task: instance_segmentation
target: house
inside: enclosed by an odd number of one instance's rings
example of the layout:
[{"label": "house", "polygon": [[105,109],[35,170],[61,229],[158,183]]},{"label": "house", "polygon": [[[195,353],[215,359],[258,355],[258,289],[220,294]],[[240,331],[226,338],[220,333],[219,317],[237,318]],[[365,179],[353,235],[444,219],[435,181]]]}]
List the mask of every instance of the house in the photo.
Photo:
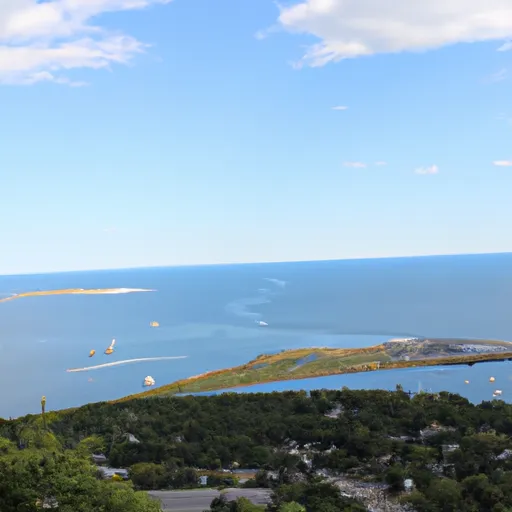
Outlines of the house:
[{"label": "house", "polygon": [[412,492],[412,491],[414,488],[414,483],[412,479],[405,479],[403,484],[404,486],[404,490],[407,492]]},{"label": "house", "polygon": [[94,463],[98,465],[103,464],[107,462],[107,459],[105,455],[103,454],[93,454],[92,457]]},{"label": "house", "polygon": [[36,503],[36,507],[46,509],[55,509],[59,507],[59,505],[57,501],[54,497],[47,497],[49,498],[45,498],[42,500],[37,500]]},{"label": "house", "polygon": [[127,439],[129,443],[140,444],[140,440],[137,439],[133,434],[129,433],[127,435]]},{"label": "house", "polygon": [[501,460],[507,460],[511,458],[512,456],[512,450],[510,449],[505,449],[502,453],[497,456],[496,459]]},{"label": "house", "polygon": [[98,469],[101,474],[102,478],[106,479],[113,478],[115,474],[116,475],[124,479],[124,480],[128,480],[129,478],[129,472],[127,469],[119,468],[114,468],[103,466],[98,468]]}]

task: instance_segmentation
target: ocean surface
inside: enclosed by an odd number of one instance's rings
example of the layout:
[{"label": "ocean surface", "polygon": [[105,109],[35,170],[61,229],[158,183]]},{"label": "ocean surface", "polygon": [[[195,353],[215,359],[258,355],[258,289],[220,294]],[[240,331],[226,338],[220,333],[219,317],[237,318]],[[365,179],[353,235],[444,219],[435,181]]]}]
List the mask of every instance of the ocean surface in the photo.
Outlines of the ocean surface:
[{"label": "ocean surface", "polygon": [[[155,378],[157,386],[204,372],[244,363],[260,354],[309,346],[354,347],[371,345],[398,336],[461,337],[512,340],[512,254],[502,254],[267,264],[161,268],[0,277],[0,298],[19,292],[68,288],[137,288],[157,290],[153,292],[100,295],[63,295],[23,298],[0,304],[0,417],[13,417],[39,411],[41,395],[47,396],[47,409],[58,409],[121,397],[143,391],[142,384],[147,374]],[[490,400],[495,387],[503,390],[503,401],[512,399],[511,363],[487,363],[473,366],[393,370],[254,386],[246,391],[352,387],[393,389],[400,382],[406,390],[430,389],[457,392],[475,401]],[[142,358],[179,357],[183,358],[124,363],[70,374],[66,370]],[[117,341],[115,353],[109,356],[103,353],[114,337]],[[158,321],[161,327],[151,328],[150,321]],[[93,348],[97,354],[92,358],[87,357]],[[497,379],[493,385],[488,382],[491,375]],[[266,328],[257,324],[261,321],[268,323]]]}]

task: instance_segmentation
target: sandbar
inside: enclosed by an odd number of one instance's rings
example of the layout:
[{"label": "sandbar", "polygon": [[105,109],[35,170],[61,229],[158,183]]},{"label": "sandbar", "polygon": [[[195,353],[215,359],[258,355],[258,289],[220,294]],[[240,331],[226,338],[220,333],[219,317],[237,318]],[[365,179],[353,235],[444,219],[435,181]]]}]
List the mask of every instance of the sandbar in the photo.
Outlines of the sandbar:
[{"label": "sandbar", "polygon": [[144,292],[152,292],[157,290],[149,289],[127,288],[94,289],[71,288],[73,289],[64,289],[40,291],[29,291],[16,294],[0,299],[0,303],[3,303],[18,299],[33,297],[59,295],[90,295],[113,294],[120,294]]},{"label": "sandbar", "polygon": [[146,397],[221,390],[237,388],[260,384],[334,375],[416,367],[451,365],[471,365],[484,362],[512,360],[512,342],[497,340],[439,338],[410,338],[408,339],[393,339],[381,344],[363,348],[347,348],[341,349],[317,347],[283,351],[276,354],[264,354],[245,364],[234,367],[210,371],[184,379],[141,393],[123,398],[114,402]]}]

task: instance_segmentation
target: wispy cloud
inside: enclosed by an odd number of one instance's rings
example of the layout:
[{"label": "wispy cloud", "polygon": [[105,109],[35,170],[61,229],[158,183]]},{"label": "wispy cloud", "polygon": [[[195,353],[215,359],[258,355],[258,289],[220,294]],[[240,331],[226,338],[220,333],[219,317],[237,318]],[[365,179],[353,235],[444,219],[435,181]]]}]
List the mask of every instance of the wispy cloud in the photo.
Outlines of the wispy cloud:
[{"label": "wispy cloud", "polygon": [[506,167],[512,167],[512,160],[496,160],[498,161],[494,161],[493,163],[495,166]]},{"label": "wispy cloud", "polygon": [[275,24],[263,30],[258,30],[254,35],[255,39],[261,40],[265,39],[272,33],[274,33],[282,31],[282,27],[278,24]]},{"label": "wispy cloud", "polygon": [[36,0],[0,0],[0,83],[29,85],[39,82],[51,82],[73,86],[85,85],[82,81],[74,81],[66,76],[66,71],[82,69],[109,69],[112,64],[128,64],[134,56],[147,50],[147,45],[130,36],[109,31],[95,23],[96,18],[105,13],[142,9],[155,4],[166,4],[172,0],[48,0],[43,2]]},{"label": "wispy cloud", "polygon": [[422,167],[415,169],[415,173],[421,175],[429,175],[438,174],[439,172],[439,167],[435,164],[430,166],[424,167]]},{"label": "wispy cloud", "polygon": [[86,82],[80,81],[74,81],[69,79],[65,77],[59,77],[47,71],[40,71],[42,72],[33,73],[26,76],[21,76],[15,77],[13,81],[10,81],[7,77],[4,82],[6,84],[12,83],[22,85],[32,85],[39,82],[51,82],[62,85],[67,85],[71,87],[82,87],[88,85]]},{"label": "wispy cloud", "polygon": [[344,167],[359,168],[366,168],[367,166],[365,163],[361,162],[344,162],[343,165]]},{"label": "wispy cloud", "polygon": [[103,231],[105,233],[112,234],[116,232],[117,230],[117,228],[113,227],[106,227],[108,228],[104,228]]},{"label": "wispy cloud", "polygon": [[348,106],[335,106],[331,108],[333,109],[331,110],[340,111],[344,111],[348,109]]},{"label": "wispy cloud", "polygon": [[507,51],[512,50],[512,41],[509,41],[507,42],[498,48],[498,51]]},{"label": "wispy cloud", "polygon": [[504,68],[488,77],[491,82],[499,82],[505,80],[508,74],[508,69]]},{"label": "wispy cloud", "polygon": [[387,162],[383,161],[379,161],[375,162],[375,165],[378,166],[386,166],[387,164]]},{"label": "wispy cloud", "polygon": [[503,121],[503,122],[512,127],[512,115],[509,115],[505,113],[502,113],[497,116],[498,121]]},{"label": "wispy cloud", "polygon": [[[319,67],[331,62],[377,54],[423,51],[454,44],[509,40],[512,33],[512,2],[507,0],[468,1],[464,0],[431,0],[415,3],[411,9],[411,0],[297,0],[280,6],[279,24],[290,33],[308,34],[316,38],[319,42],[308,47],[298,66]],[[500,51],[512,50],[512,41],[500,46]]]}]

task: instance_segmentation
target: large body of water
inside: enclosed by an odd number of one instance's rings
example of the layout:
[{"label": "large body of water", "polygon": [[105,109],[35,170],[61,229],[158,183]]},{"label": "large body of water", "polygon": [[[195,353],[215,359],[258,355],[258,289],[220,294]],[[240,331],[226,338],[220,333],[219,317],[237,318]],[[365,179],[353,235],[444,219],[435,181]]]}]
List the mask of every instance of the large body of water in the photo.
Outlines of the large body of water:
[{"label": "large body of water", "polygon": [[[0,297],[25,291],[70,288],[146,288],[156,292],[109,295],[68,295],[24,298],[0,304],[0,418],[38,411],[41,395],[46,395],[48,408],[57,409],[116,398],[141,391],[144,377],[151,374],[159,385],[207,371],[243,363],[262,353],[309,346],[351,347],[375,344],[394,336],[467,337],[512,340],[512,254],[428,257],[373,260],[165,268],[0,277]],[[460,393],[475,401],[491,399],[495,387],[502,389],[504,401],[512,396],[511,365],[507,363],[489,363],[473,366],[387,371],[257,386],[250,390],[308,389],[340,386],[393,389],[398,382],[408,389],[448,390]],[[140,358],[170,357],[187,356],[182,359],[122,364],[81,373],[67,373],[65,369]],[[116,352],[110,356],[102,354],[113,338],[117,339]],[[150,328],[150,321],[159,321],[160,328]],[[257,321],[267,321],[268,327],[259,327]],[[493,386],[488,381],[491,374],[497,378]],[[87,357],[91,349],[98,351],[93,358]]]}]

